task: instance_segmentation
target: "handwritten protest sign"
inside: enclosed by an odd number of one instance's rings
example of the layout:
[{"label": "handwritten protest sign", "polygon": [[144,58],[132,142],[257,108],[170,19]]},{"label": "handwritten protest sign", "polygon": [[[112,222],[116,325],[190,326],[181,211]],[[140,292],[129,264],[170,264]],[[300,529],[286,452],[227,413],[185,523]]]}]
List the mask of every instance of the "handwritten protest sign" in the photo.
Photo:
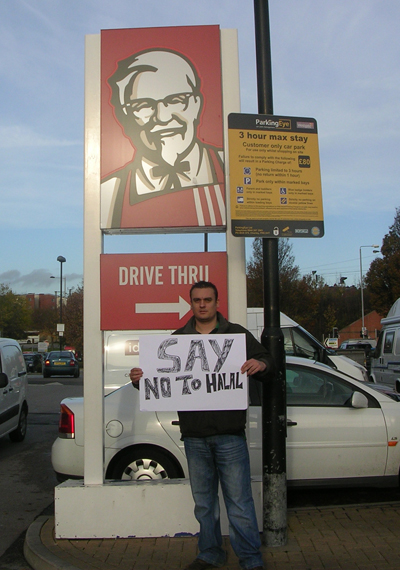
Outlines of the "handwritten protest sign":
[{"label": "handwritten protest sign", "polygon": [[180,411],[203,410],[246,409],[248,405],[247,375],[240,372],[241,367],[246,360],[245,334],[214,335],[148,335],[140,337],[140,353],[139,362],[144,374],[140,381],[140,410],[145,411]]}]

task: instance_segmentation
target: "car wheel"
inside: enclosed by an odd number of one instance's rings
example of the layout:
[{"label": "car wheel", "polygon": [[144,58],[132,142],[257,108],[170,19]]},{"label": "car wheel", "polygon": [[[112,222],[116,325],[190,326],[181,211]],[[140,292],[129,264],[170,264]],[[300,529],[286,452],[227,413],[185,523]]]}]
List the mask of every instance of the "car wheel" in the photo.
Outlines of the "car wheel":
[{"label": "car wheel", "polygon": [[178,469],[168,457],[162,453],[151,448],[143,447],[139,449],[132,448],[124,452],[112,469],[111,474],[111,479],[126,480],[159,480],[169,478],[176,478],[180,476]]},{"label": "car wheel", "polygon": [[43,371],[43,378],[49,378],[50,376],[50,375],[47,371]]},{"label": "car wheel", "polygon": [[27,409],[24,405],[21,410],[19,419],[18,426],[15,430],[8,434],[11,441],[15,442],[19,442],[23,441],[26,435],[27,429]]},{"label": "car wheel", "polygon": [[75,378],[79,378],[80,375],[79,368],[76,372],[75,370],[74,376]]}]

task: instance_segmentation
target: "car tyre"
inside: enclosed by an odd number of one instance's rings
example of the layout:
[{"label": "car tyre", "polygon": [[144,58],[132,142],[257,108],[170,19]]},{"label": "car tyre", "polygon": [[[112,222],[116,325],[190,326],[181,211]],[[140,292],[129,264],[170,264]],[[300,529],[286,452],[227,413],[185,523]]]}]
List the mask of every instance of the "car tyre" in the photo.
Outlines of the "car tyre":
[{"label": "car tyre", "polygon": [[22,442],[25,438],[27,430],[27,407],[24,405],[21,410],[19,418],[18,427],[13,431],[9,433],[9,437],[12,442]]},{"label": "car tyre", "polygon": [[79,368],[78,370],[74,372],[74,376],[75,378],[79,378],[80,374]]},{"label": "car tyre", "polygon": [[44,369],[43,374],[43,378],[49,378],[51,376],[48,371],[45,371]]},{"label": "car tyre", "polygon": [[180,475],[179,470],[170,458],[161,452],[150,447],[143,447],[139,448],[131,448],[122,453],[120,457],[113,467],[110,474],[110,478],[120,480],[159,480],[169,478],[178,478]]}]

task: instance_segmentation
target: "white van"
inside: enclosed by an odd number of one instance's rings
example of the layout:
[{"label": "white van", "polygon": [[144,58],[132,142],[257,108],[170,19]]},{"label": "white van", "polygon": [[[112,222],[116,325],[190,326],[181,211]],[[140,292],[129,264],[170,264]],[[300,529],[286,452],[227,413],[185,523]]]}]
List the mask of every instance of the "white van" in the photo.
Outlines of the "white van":
[{"label": "white van", "polygon": [[371,363],[371,377],[374,382],[381,383],[392,387],[396,387],[396,381],[400,379],[400,298],[398,298],[389,311],[387,317],[381,320],[382,328],[373,356]]},{"label": "white van", "polygon": [[[280,323],[284,338],[284,348],[287,356],[296,356],[308,358],[328,365],[334,369],[350,377],[360,381],[369,381],[368,373],[365,367],[349,358],[341,355],[337,355],[334,350],[324,346],[307,331],[293,320],[283,313],[280,313]],[[261,335],[264,328],[264,313],[263,308],[247,308],[247,329],[259,340],[261,340]]]},{"label": "white van", "polygon": [[11,440],[17,442],[23,441],[25,437],[27,429],[27,417],[28,413],[27,392],[27,375],[25,361],[19,343],[15,340],[4,338],[0,338],[0,437],[8,434]]}]

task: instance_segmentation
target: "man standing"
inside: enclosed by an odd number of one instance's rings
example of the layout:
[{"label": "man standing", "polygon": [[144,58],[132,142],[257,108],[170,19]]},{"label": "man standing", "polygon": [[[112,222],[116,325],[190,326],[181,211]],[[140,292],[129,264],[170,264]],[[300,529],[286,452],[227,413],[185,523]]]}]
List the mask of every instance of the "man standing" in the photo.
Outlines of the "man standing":
[{"label": "man standing", "polygon": [[[191,487],[195,505],[195,515],[200,525],[198,556],[185,570],[202,570],[224,566],[226,559],[226,554],[222,547],[218,486],[220,482],[229,520],[230,541],[243,570],[260,570],[264,567],[260,550],[261,545],[251,488],[249,455],[245,436],[246,410],[224,410],[222,411],[192,411],[178,412],[181,432],[188,464]],[[228,322],[218,311],[218,291],[213,283],[202,281],[193,285],[190,292],[190,298],[193,315],[185,326],[177,330],[174,334],[216,334],[245,333],[247,361],[242,365],[241,371],[262,381],[274,370],[273,360],[266,349],[243,326]],[[133,368],[129,374],[133,384],[137,386],[143,373],[140,368]]]},{"label": "man standing", "polygon": [[118,69],[108,80],[112,93],[111,101],[118,121],[135,149],[135,154],[132,162],[103,178],[101,190],[102,200],[102,227],[120,228],[197,227],[211,228],[226,225],[224,186],[224,169],[221,149],[208,144],[199,139],[197,131],[204,107],[200,78],[192,62],[183,55],[172,50],[156,48],[142,51],[118,62]]}]

